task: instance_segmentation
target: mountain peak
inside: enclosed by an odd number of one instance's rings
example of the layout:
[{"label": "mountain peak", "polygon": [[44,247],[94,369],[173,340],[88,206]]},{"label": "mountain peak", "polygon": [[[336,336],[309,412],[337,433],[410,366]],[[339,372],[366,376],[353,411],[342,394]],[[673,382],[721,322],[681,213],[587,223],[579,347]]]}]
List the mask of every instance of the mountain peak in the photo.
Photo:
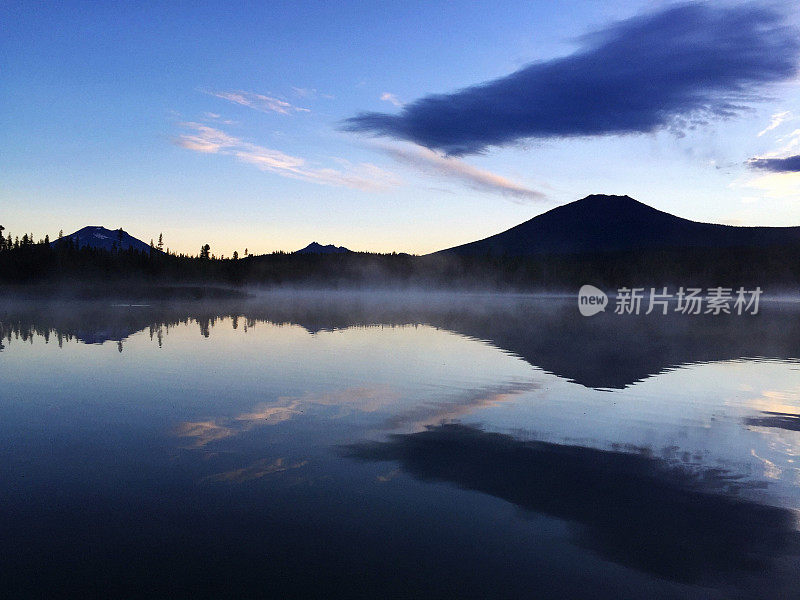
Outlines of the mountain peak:
[{"label": "mountain peak", "polygon": [[70,240],[79,248],[85,247],[100,248],[106,250],[116,249],[121,250],[133,249],[142,252],[150,252],[151,248],[148,244],[130,235],[121,228],[113,230],[100,226],[86,226],[72,233],[50,243],[52,247]]},{"label": "mountain peak", "polygon": [[591,194],[577,201],[578,202],[585,202],[590,201],[594,202],[605,201],[630,201],[640,203],[627,195],[620,195],[598,194]]},{"label": "mountain peak", "polygon": [[478,241],[447,249],[440,252],[467,255],[499,255],[520,256],[542,254],[578,254],[693,247],[760,247],[774,245],[794,244],[800,242],[800,227],[737,227],[691,221],[662,211],[627,196],[593,194],[581,199],[552,209],[508,230]]},{"label": "mountain peak", "polygon": [[577,208],[585,209],[589,207],[595,207],[605,209],[627,209],[645,208],[652,211],[656,209],[633,198],[627,195],[617,195],[591,194],[581,199],[561,206],[556,208],[562,208],[570,206]]},{"label": "mountain peak", "polygon": [[322,245],[314,241],[304,248],[294,252],[297,254],[331,254],[348,253],[352,251],[342,246],[336,246],[331,244],[327,245]]}]

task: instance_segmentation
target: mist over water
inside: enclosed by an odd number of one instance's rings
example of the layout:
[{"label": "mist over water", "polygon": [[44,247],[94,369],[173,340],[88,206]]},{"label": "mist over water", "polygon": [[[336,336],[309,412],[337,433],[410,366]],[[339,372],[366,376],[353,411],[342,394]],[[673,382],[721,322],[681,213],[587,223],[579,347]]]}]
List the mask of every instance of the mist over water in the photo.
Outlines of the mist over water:
[{"label": "mist over water", "polygon": [[0,303],[0,524],[8,551],[1,575],[12,595],[101,595],[183,597],[422,597],[590,597],[598,598],[655,597],[790,597],[799,584],[798,512],[800,508],[800,308],[791,302],[765,302],[758,315],[580,315],[575,297],[477,294],[295,291],[192,302],[115,301],[42,303],[5,300]]}]

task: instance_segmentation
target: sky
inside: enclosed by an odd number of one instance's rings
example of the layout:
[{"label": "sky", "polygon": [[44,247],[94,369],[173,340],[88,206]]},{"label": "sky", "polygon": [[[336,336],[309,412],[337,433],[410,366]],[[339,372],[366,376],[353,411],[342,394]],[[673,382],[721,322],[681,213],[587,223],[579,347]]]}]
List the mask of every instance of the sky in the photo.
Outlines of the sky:
[{"label": "sky", "polygon": [[0,223],[12,234],[56,235],[91,225],[120,228],[147,242],[161,234],[172,251],[194,254],[207,242],[216,255],[294,251],[313,241],[364,251],[425,253],[486,237],[590,193],[626,194],[656,208],[693,220],[741,225],[800,226],[800,9],[796,2],[508,1],[490,5],[474,2],[293,2],[3,2],[0,10]]}]

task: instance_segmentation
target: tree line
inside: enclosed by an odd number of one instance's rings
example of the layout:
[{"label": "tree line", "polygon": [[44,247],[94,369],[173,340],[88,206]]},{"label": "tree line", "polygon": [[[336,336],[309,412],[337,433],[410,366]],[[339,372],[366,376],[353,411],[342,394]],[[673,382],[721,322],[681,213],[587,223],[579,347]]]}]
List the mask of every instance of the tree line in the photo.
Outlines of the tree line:
[{"label": "tree line", "polygon": [[4,237],[5,226],[0,225],[0,252],[31,246],[37,244],[50,244],[49,235],[45,235],[45,237],[37,242],[34,241],[34,235],[31,233],[24,233],[21,238],[16,235],[12,240],[12,236],[10,232]]},{"label": "tree line", "polygon": [[112,251],[85,246],[79,247],[68,237],[51,244],[47,237],[35,242],[29,233],[14,239],[8,234],[0,247],[0,282],[6,284],[93,283],[106,286],[109,282],[146,282],[159,285],[188,284],[343,287],[409,287],[507,290],[572,290],[588,283],[606,289],[649,286],[692,286],[761,287],[766,290],[797,290],[800,285],[800,245],[751,248],[690,248],[608,253],[523,256],[458,256],[443,254],[421,256],[391,253],[302,254],[279,252],[263,255],[225,258],[212,255],[210,244],[204,244],[196,256],[163,251],[163,236],[146,251],[116,248]]}]

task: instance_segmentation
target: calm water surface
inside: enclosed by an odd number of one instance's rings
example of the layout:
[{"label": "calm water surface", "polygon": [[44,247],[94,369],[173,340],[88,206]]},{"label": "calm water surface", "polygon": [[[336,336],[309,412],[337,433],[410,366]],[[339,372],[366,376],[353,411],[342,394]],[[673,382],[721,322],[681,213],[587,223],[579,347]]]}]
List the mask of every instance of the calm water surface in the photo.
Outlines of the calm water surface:
[{"label": "calm water surface", "polygon": [[0,309],[0,583],[9,597],[228,597],[797,598],[800,587],[800,305],[765,303],[760,314],[726,317],[579,315],[574,300],[482,296],[313,294],[269,294],[249,301],[158,305],[3,303]]}]

